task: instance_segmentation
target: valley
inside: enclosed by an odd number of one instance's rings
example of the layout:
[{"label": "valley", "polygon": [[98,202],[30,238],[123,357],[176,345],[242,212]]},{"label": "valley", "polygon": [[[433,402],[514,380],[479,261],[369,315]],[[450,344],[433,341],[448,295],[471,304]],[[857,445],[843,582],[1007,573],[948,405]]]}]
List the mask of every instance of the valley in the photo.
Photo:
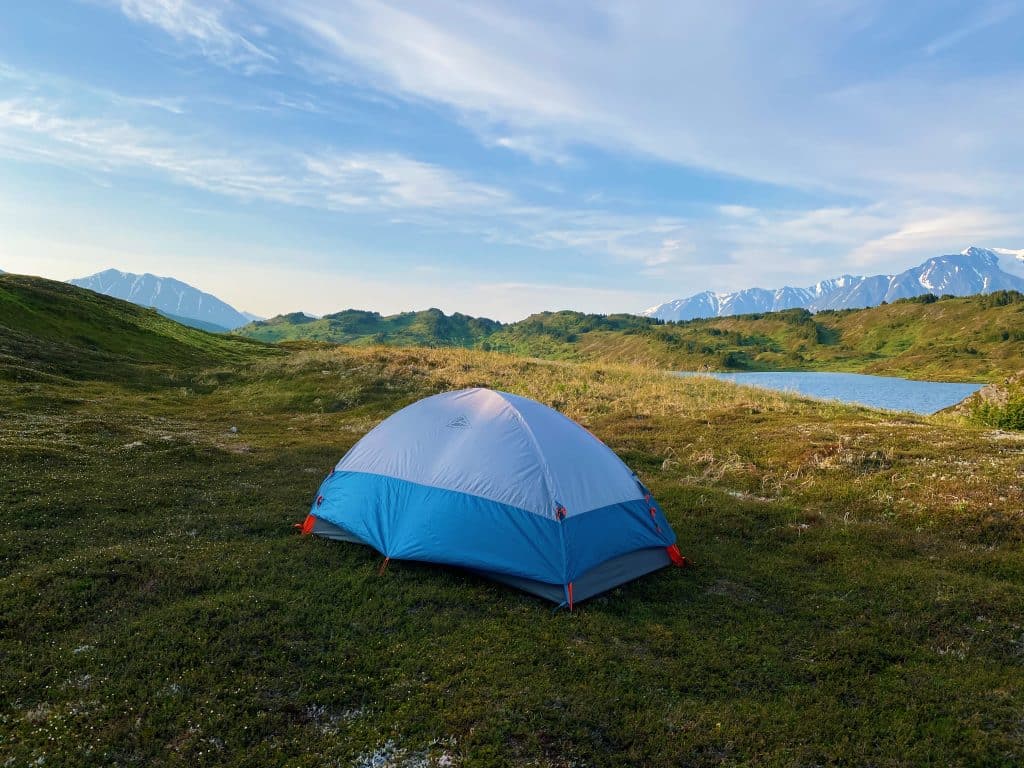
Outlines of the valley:
[{"label": "valley", "polygon": [[314,341],[351,344],[474,348],[547,359],[623,363],[668,370],[835,371],[868,373],[940,381],[993,381],[1024,369],[1024,294],[1004,291],[976,296],[940,298],[927,295],[867,309],[811,313],[802,309],[671,323],[630,315],[590,315],[569,311],[541,313],[510,325],[433,310],[389,316],[351,310],[317,319],[296,313],[242,326],[235,334],[262,341]]},{"label": "valley", "polygon": [[[648,321],[605,318],[603,327],[580,331],[581,317],[559,313],[539,324],[559,331],[505,336],[552,359],[473,349],[300,342],[275,346],[183,327],[155,312],[59,283],[4,274],[0,279],[0,586],[0,714],[3,760],[52,764],[367,764],[584,765],[767,764],[1015,764],[1024,754],[1018,718],[1024,699],[1020,614],[1024,593],[1021,436],[946,414],[926,418],[816,402],[703,378],[680,379],[631,361],[664,342],[607,325]],[[326,471],[355,441],[387,415],[427,394],[470,386],[491,386],[540,400],[587,426],[633,467],[658,498],[694,568],[662,571],[565,612],[468,572],[398,561],[380,575],[381,556],[366,547],[301,537],[294,532]],[[976,344],[1019,304],[980,306],[978,298],[888,305],[869,327],[837,312],[853,350],[870,348],[873,330],[899,321],[915,341],[899,354],[921,355],[943,343],[930,312],[943,311],[962,335],[948,344]],[[712,319],[693,326],[710,340],[719,323],[740,323],[728,333],[774,332],[794,350],[818,333],[807,321],[785,318]],[[1012,347],[975,375],[1013,365]]]}]

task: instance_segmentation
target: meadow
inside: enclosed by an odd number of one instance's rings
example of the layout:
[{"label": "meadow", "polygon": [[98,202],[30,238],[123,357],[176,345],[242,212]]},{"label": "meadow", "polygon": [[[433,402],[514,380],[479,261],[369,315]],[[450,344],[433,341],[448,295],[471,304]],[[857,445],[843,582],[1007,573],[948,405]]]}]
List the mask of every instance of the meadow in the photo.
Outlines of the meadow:
[{"label": "meadow", "polygon": [[[1019,765],[1024,759],[1024,492],[1024,435],[966,422],[954,414],[920,417],[808,401],[701,378],[675,379],[651,365],[542,360],[477,350],[295,344],[273,347],[184,328],[149,311],[56,284],[3,276],[0,287],[0,765],[426,766]],[[326,472],[361,435],[393,411],[428,394],[468,386],[489,386],[536,398],[586,425],[635,469],[661,502],[693,567],[661,571],[566,611],[467,572],[398,561],[380,574],[381,557],[368,548],[300,536],[295,531]]]}]

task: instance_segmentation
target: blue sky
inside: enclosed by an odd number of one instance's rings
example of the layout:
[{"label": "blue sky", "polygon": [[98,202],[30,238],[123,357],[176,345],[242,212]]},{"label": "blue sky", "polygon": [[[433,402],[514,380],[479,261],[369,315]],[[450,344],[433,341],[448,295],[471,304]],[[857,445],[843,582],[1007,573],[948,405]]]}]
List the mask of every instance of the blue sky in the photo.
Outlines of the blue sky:
[{"label": "blue sky", "polygon": [[969,244],[1021,248],[1024,233],[1024,3],[850,0],[684,2],[523,0],[393,3],[332,0],[37,0],[5,7],[0,41],[0,268],[66,279],[109,267],[176,276],[263,316],[299,309],[320,314],[353,306],[389,312],[433,306],[510,320],[543,309],[630,311],[701,290],[803,284],[839,274],[895,271]]}]

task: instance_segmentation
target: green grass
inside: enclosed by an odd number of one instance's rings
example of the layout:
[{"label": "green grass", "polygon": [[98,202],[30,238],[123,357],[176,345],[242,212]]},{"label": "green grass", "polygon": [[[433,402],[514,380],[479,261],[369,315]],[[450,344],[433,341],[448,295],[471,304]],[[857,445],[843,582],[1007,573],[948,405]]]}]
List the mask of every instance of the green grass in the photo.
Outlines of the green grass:
[{"label": "green grass", "polygon": [[95,378],[136,383],[169,382],[181,371],[219,364],[235,365],[267,355],[281,354],[279,350],[239,337],[218,335],[179,324],[153,310],[62,283],[12,274],[0,274],[0,380],[44,380],[64,377],[74,379]]},{"label": "green grass", "polygon": [[487,318],[476,318],[456,313],[450,316],[436,309],[385,316],[378,313],[351,309],[314,319],[299,312],[251,323],[235,331],[240,335],[266,342],[297,341],[320,341],[351,344],[387,344],[397,346],[433,346],[472,347],[480,344],[501,325]]},{"label": "green grass", "polygon": [[[926,418],[821,404],[699,378],[679,380],[650,369],[530,360],[480,351],[334,347],[290,348],[272,355],[259,345],[212,347],[206,334],[142,339],[131,323],[132,343],[108,327],[104,349],[119,375],[88,375],[96,350],[67,341],[58,375],[4,379],[0,396],[0,764],[93,765],[366,765],[375,754],[403,766],[450,758],[459,766],[680,765],[1019,765],[1024,759],[1024,527],[1020,437],[944,418]],[[379,576],[380,556],[364,547],[297,536],[293,530],[330,466],[378,420],[427,393],[486,384],[538,398],[580,421],[611,445],[655,491],[695,568],[659,572],[579,606],[573,613],[456,569],[397,561]],[[52,315],[75,317],[89,298],[73,292],[52,294]],[[10,314],[0,304],[0,325],[31,337],[43,321]],[[136,351],[164,345],[163,368]],[[21,367],[42,370],[34,357]]]},{"label": "green grass", "polygon": [[629,363],[681,370],[823,370],[874,373],[946,381],[991,381],[1024,369],[1024,295],[1005,291],[963,298],[926,296],[862,310],[830,311],[814,314],[798,309],[772,313],[668,323],[627,315],[588,315],[569,311],[541,313],[508,325],[456,315],[449,318],[436,310],[383,317],[375,314],[349,311],[314,321],[297,314],[245,326],[236,333],[266,341],[311,339],[339,343],[467,347],[559,360]]}]

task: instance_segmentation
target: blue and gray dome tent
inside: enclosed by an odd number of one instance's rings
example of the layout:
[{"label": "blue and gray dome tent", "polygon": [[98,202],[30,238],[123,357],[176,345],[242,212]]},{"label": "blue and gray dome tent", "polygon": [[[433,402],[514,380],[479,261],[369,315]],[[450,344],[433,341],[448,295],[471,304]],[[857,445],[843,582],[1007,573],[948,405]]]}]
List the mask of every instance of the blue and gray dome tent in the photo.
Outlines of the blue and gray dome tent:
[{"label": "blue and gray dome tent", "polygon": [[636,476],[613,451],[579,424],[534,400],[488,389],[474,388],[428,397],[398,411],[369,432],[345,455],[322,484],[302,530],[319,536],[370,545],[389,559],[418,560],[467,568],[560,604],[578,602],[667,565],[685,563],[675,543],[675,535],[658,504]]}]

